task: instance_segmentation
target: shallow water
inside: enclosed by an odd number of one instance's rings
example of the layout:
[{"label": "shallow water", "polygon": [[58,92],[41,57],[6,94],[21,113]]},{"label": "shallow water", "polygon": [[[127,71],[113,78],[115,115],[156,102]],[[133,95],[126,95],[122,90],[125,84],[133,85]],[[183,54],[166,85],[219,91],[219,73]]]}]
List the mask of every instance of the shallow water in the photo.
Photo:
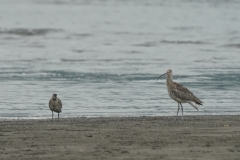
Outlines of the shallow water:
[{"label": "shallow water", "polygon": [[77,1],[71,0],[66,1],[48,0],[10,0],[1,0],[0,5],[0,82],[1,93],[0,98],[0,118],[48,118],[52,116],[48,106],[48,102],[53,93],[57,93],[63,104],[63,111],[59,117],[100,116],[161,116],[176,115],[177,105],[168,95],[164,77],[157,81],[157,77],[168,69],[172,68],[175,81],[185,86],[204,102],[204,106],[199,107],[199,113],[188,104],[183,104],[184,110],[184,115],[204,115],[239,114],[240,96],[240,56],[239,52],[240,46],[240,13],[238,1],[192,1],[188,0],[174,1],[161,1],[157,0],[145,1],[133,1],[104,0],[87,1],[81,0]]}]

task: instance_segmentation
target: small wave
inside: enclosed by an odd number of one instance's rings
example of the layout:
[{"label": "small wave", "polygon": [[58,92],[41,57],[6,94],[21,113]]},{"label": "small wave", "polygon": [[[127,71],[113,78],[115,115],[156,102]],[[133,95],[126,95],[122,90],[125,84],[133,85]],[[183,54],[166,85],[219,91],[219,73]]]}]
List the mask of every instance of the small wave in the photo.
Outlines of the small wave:
[{"label": "small wave", "polygon": [[86,59],[67,59],[61,58],[63,59],[59,59],[63,62],[77,62],[86,61]]},{"label": "small wave", "polygon": [[105,32],[108,33],[116,35],[128,35],[126,36],[132,35],[136,36],[151,35],[156,35],[156,33],[154,32],[130,32],[126,31],[125,33],[125,31],[121,32],[122,31],[119,31],[115,32]]},{"label": "small wave", "polygon": [[174,41],[162,40],[161,43],[165,43],[174,44],[210,44],[208,42],[198,41]]},{"label": "small wave", "polygon": [[132,32],[127,32],[121,31],[123,32],[118,31],[120,32],[109,32],[116,35],[130,35],[131,33]]},{"label": "small wave", "polygon": [[81,53],[85,52],[85,50],[71,50],[74,52]]},{"label": "small wave", "polygon": [[211,63],[218,63],[216,61],[209,59],[198,59],[200,60],[196,60],[193,62],[198,62]]},{"label": "small wave", "polygon": [[140,51],[136,51],[133,50],[133,51],[126,52],[128,53],[135,54],[144,53]]},{"label": "small wave", "polygon": [[80,53],[85,53],[89,52],[87,53],[92,52],[97,52],[93,50],[89,50],[79,49],[72,49],[73,52]]},{"label": "small wave", "polygon": [[198,30],[202,28],[201,27],[197,27],[191,26],[193,27],[186,26],[182,26],[184,27],[173,27],[169,29],[184,31],[194,30]]},{"label": "small wave", "polygon": [[160,43],[171,44],[196,44],[194,45],[203,44],[209,44],[208,42],[198,41],[177,41],[179,40],[175,41],[161,40],[163,41],[157,42],[147,42],[140,44],[134,44],[134,46],[149,47],[156,46],[160,44]]},{"label": "small wave", "polygon": [[69,59],[61,58],[60,60],[63,62],[78,62],[87,61],[91,61],[106,62],[112,62],[127,61],[137,61],[141,60],[136,58],[128,59],[123,59],[125,58],[121,59]]},{"label": "small wave", "polygon": [[133,50],[131,51],[122,51],[122,53],[135,54],[140,54],[144,52]]},{"label": "small wave", "polygon": [[75,33],[73,34],[72,35],[72,36],[84,38],[85,37],[89,37],[93,36],[93,34],[87,33]]},{"label": "small wave", "polygon": [[158,44],[155,42],[145,42],[147,43],[139,44],[134,44],[133,46],[147,47],[157,46],[156,45]]},{"label": "small wave", "polygon": [[[236,73],[232,73],[230,74],[221,74],[209,75],[209,77],[211,77],[213,81],[220,81],[224,83],[239,84],[240,74]],[[236,83],[233,83],[234,82]]]},{"label": "small wave", "polygon": [[42,58],[38,58],[34,59],[22,59],[18,61],[27,62],[39,62],[46,61],[46,59]]},{"label": "small wave", "polygon": [[47,4],[62,5],[87,5],[91,3],[88,1],[77,1],[73,0],[69,1],[61,0],[38,0],[34,1],[34,3],[41,4]]},{"label": "small wave", "polygon": [[26,59],[12,60],[0,60],[0,62],[40,62],[45,61],[48,59],[40,58],[36,58],[34,59]]},{"label": "small wave", "polygon": [[210,49],[200,49],[200,51],[205,52],[218,52],[216,50]]},{"label": "small wave", "polygon": [[227,58],[217,57],[213,57],[214,60],[225,60]]},{"label": "small wave", "polygon": [[207,63],[205,62],[210,63],[217,63],[217,61],[224,60],[228,59],[224,57],[212,57],[212,59],[200,59],[193,61],[196,62],[204,62]]},{"label": "small wave", "polygon": [[225,44],[227,45],[223,45],[220,47],[224,47],[235,48],[240,48],[240,44]]},{"label": "small wave", "polygon": [[57,80],[66,81],[70,81],[74,82],[78,81],[85,82],[96,82],[100,83],[109,81],[120,82],[142,81],[150,80],[154,80],[160,75],[146,74],[120,74],[122,75],[117,74],[97,73],[87,73],[79,72],[61,71],[57,70],[53,71],[44,70],[37,72],[39,73],[29,71],[27,70],[7,70],[7,72],[5,68],[4,72],[2,69],[0,72],[0,79],[3,80],[10,80],[8,79],[14,80],[18,80],[26,81],[30,80],[41,81],[59,81]]},{"label": "small wave", "polygon": [[26,36],[34,36],[45,35],[50,32],[56,32],[60,30],[58,29],[33,29],[23,28],[7,29],[0,28],[0,34],[9,34],[13,35]]}]

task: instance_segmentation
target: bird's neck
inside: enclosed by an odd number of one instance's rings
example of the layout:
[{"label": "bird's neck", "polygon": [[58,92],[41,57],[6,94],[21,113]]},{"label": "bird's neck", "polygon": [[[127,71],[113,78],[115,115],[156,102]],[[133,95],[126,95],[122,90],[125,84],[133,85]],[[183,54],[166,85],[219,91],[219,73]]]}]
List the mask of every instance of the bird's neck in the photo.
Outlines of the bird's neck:
[{"label": "bird's neck", "polygon": [[172,75],[168,75],[167,78],[167,83],[172,83],[173,82]]}]

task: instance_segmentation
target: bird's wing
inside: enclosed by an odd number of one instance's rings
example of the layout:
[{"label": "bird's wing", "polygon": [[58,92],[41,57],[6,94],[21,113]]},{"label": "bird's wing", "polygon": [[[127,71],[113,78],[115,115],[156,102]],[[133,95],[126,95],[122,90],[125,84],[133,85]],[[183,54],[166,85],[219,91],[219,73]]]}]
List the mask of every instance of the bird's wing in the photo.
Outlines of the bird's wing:
[{"label": "bird's wing", "polygon": [[49,108],[51,103],[51,98],[49,101]]},{"label": "bird's wing", "polygon": [[62,107],[62,103],[60,99],[58,99],[59,105],[61,109]]},{"label": "bird's wing", "polygon": [[174,95],[175,96],[186,101],[193,101],[198,104],[201,105],[202,105],[203,102],[196,97],[193,93],[186,88],[181,85],[177,83],[174,83],[175,85],[172,90],[172,92]]}]

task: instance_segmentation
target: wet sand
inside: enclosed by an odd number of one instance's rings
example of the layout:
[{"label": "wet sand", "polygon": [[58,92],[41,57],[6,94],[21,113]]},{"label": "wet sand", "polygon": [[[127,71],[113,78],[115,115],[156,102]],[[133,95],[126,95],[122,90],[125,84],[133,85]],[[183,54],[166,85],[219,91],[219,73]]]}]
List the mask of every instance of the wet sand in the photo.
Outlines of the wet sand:
[{"label": "wet sand", "polygon": [[183,122],[179,116],[177,120],[173,117],[125,117],[77,118],[68,118],[62,119],[58,122],[56,118],[52,123],[51,119],[41,120],[0,120],[0,159],[78,159],[143,159],[180,159],[184,160],[191,159],[206,159],[210,160],[215,159],[240,159],[240,116],[236,115],[234,116],[185,116]]}]

